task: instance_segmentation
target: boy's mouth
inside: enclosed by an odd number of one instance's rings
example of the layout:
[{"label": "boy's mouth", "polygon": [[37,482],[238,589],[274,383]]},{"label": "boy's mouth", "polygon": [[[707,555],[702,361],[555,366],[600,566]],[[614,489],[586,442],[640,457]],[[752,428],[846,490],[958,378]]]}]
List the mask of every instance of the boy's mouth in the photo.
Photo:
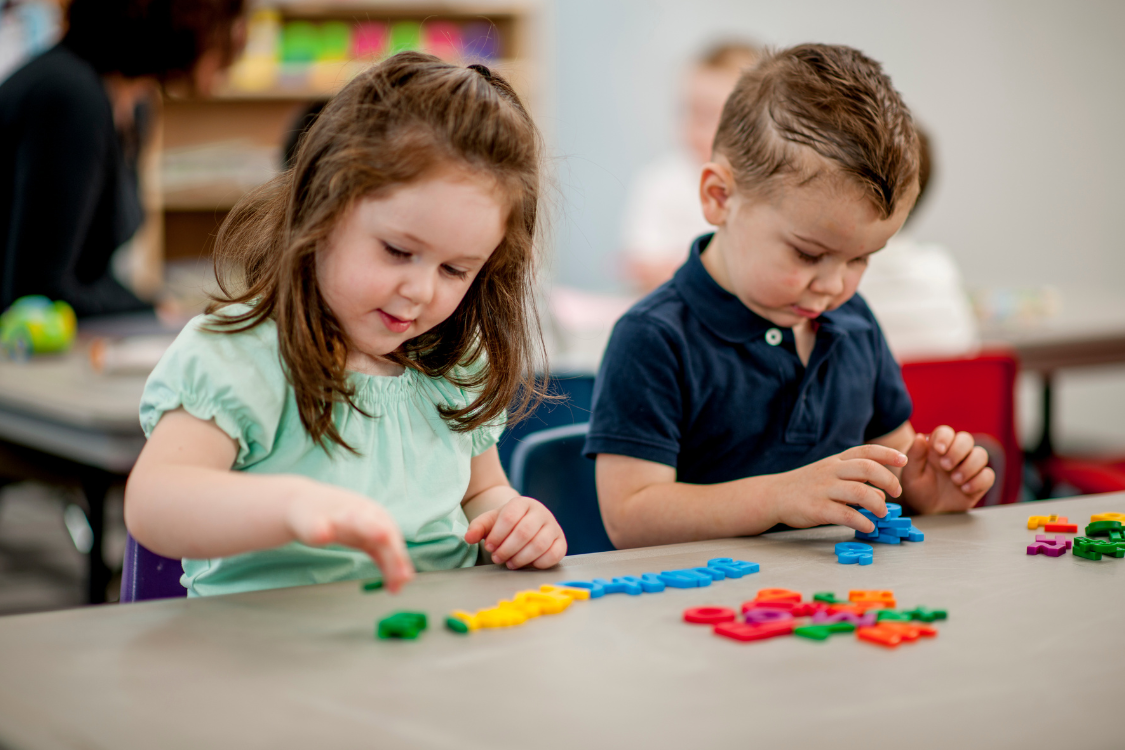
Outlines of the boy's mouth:
[{"label": "boy's mouth", "polygon": [[791,305],[791,309],[795,314],[808,319],[814,319],[820,316],[823,312],[823,310],[813,310],[796,305]]},{"label": "boy's mouth", "polygon": [[379,308],[378,312],[383,323],[389,330],[395,333],[402,333],[406,331],[414,321],[410,320],[405,320],[389,314]]}]

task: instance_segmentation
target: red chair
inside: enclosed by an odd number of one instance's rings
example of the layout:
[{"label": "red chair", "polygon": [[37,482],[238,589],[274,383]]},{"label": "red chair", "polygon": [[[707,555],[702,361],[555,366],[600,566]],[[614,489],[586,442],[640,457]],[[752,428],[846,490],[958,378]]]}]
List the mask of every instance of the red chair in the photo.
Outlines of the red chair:
[{"label": "red chair", "polygon": [[1049,488],[1064,484],[1076,488],[1082,495],[1125,491],[1125,462],[1108,460],[1096,460],[1052,455],[1044,459],[1038,465]]},{"label": "red chair", "polygon": [[[1018,501],[1022,484],[1023,454],[1017,438],[1015,426],[1015,382],[1019,363],[1011,352],[1004,351],[988,351],[972,357],[926,362],[910,362],[902,365],[903,378],[914,403],[914,411],[910,421],[918,432],[928,433],[942,424],[988,438],[977,442],[984,444],[994,441],[997,445],[990,450],[990,463],[996,472],[999,487],[988,494],[981,504],[1013,503]],[[997,446],[1002,449],[1002,456],[995,456]]]}]

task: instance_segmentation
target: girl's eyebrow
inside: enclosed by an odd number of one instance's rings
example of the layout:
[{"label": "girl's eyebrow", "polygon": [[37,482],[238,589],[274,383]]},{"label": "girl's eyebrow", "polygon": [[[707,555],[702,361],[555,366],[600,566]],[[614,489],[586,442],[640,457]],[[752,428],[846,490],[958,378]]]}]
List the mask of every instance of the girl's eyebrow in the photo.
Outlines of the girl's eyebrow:
[{"label": "girl's eyebrow", "polygon": [[[431,245],[425,241],[405,231],[398,233],[401,239],[409,243],[428,249],[432,249]],[[485,262],[488,259],[477,255],[461,255],[451,260],[453,260]]]}]

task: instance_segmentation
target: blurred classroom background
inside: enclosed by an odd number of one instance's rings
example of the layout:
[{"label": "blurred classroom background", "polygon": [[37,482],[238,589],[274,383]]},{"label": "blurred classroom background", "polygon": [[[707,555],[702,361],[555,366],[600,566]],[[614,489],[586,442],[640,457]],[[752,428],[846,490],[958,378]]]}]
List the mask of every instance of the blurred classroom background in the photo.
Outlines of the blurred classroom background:
[{"label": "blurred classroom background", "polygon": [[[980,342],[1038,346],[1018,380],[1016,426],[1024,449],[1042,448],[1044,412],[1051,415],[1050,448],[1064,454],[1125,457],[1125,266],[1117,210],[1125,201],[1125,150],[1118,132],[1125,117],[1125,5],[1111,2],[954,1],[950,2],[671,0],[397,0],[262,0],[249,7],[246,48],[218,89],[206,98],[167,93],[153,104],[153,126],[139,165],[146,220],[135,239],[115,257],[115,273],[127,285],[181,319],[206,303],[209,243],[223,217],[243,193],[278,172],[301,119],[364,66],[398,49],[425,49],[448,59],[484,62],[508,76],[529,103],[545,136],[550,159],[543,301],[554,368],[577,372],[593,370],[611,325],[637,293],[623,270],[623,219],[632,182],[647,165],[680,147],[684,81],[694,59],[714,43],[741,39],[772,47],[811,41],[849,44],[881,62],[932,139],[935,165],[926,199],[909,226],[912,238],[941,247],[956,264]],[[0,489],[0,614],[78,605],[113,597],[124,541],[120,484],[140,435],[113,409],[128,401],[169,332],[129,325],[82,326],[74,353],[83,365],[0,362],[0,439],[8,449],[7,484]],[[0,80],[57,39],[63,14],[57,1],[2,0],[0,22]],[[32,381],[112,392],[96,407],[66,400],[45,406]],[[51,481],[73,465],[95,467],[78,482]],[[103,548],[106,569],[92,574],[88,557]],[[1050,372],[1049,409],[1045,412],[1043,372]],[[90,494],[104,493],[104,508],[92,509]],[[37,464],[23,482],[18,463]]]}]

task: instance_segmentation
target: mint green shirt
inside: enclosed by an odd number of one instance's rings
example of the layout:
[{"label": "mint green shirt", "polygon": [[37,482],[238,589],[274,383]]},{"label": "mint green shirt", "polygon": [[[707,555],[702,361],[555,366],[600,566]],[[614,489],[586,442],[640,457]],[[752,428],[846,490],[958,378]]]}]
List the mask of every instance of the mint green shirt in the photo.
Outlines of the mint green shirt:
[{"label": "mint green shirt", "polygon": [[[208,316],[198,316],[185,327],[149,377],[140,404],[140,422],[147,438],[164,413],[181,407],[197,418],[213,421],[239,445],[233,470],[251,473],[298,474],[360,493],[385,507],[398,523],[417,571],[472,566],[477,559],[477,546],[464,543],[468,522],[460,504],[469,484],[471,458],[488,450],[497,441],[503,426],[491,425],[466,433],[454,433],[438,413],[438,406],[464,407],[473,395],[443,379],[433,379],[408,368],[400,377],[381,377],[351,372],[356,404],[371,417],[345,406],[337,407],[336,426],[344,440],[361,454],[355,455],[331,443],[326,450],[314,444],[300,420],[293,389],[286,380],[279,355],[276,326],[271,320],[245,332],[230,334],[201,331]],[[366,553],[341,546],[313,547],[294,542],[277,548],[214,559],[184,559],[182,583],[191,597],[380,576],[378,569]],[[247,309],[231,306],[232,314]]]}]

